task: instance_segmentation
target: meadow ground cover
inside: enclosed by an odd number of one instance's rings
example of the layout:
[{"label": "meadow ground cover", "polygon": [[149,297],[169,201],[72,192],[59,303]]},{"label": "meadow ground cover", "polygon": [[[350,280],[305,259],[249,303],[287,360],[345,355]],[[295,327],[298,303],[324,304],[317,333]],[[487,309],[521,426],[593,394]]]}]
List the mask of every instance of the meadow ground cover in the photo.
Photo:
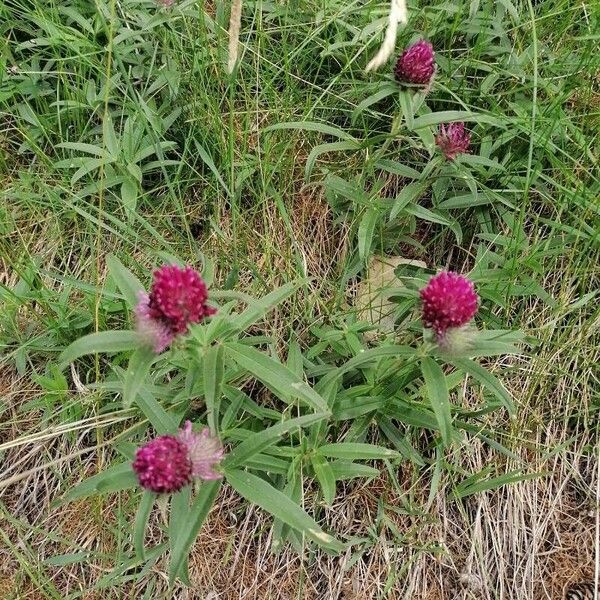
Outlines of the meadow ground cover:
[{"label": "meadow ground cover", "polygon": [[[126,0],[50,2],[6,0],[0,7],[3,36],[0,88],[0,396],[0,594],[2,598],[511,598],[560,598],[572,584],[597,581],[600,569],[598,422],[600,182],[598,168],[600,6],[594,2],[483,0],[410,4],[391,59],[379,70],[365,72],[386,30],[388,3],[301,0],[243,2],[238,64],[227,73],[229,2]],[[396,266],[383,293],[387,321],[369,318],[360,299],[378,263]]]}]

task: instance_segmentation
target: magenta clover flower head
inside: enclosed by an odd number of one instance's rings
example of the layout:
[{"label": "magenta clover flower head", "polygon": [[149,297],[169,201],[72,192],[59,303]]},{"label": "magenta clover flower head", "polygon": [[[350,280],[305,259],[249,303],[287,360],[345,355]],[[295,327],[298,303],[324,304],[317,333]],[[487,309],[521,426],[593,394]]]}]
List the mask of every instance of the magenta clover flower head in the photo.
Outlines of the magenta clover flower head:
[{"label": "magenta clover flower head", "polygon": [[439,343],[443,341],[447,332],[467,325],[477,311],[479,298],[475,291],[473,283],[464,276],[451,272],[442,272],[431,278],[427,285],[420,292],[422,303],[422,319],[425,326],[433,330]]},{"label": "magenta clover flower head", "polygon": [[459,154],[468,152],[471,140],[471,136],[469,132],[465,130],[465,125],[461,122],[456,122],[445,125],[440,125],[439,132],[435,137],[435,142],[440,148],[443,153],[448,160],[453,160]]},{"label": "magenta clover flower head", "polygon": [[431,43],[424,40],[420,40],[406,49],[397,60],[394,71],[396,79],[401,83],[418,84],[426,86],[430,84],[435,72],[435,54]]},{"label": "magenta clover flower head", "polygon": [[189,266],[181,267],[174,265],[165,265],[155,271],[150,293],[140,293],[139,300],[136,310],[137,329],[145,342],[152,346],[155,352],[160,353],[170,345],[177,336],[186,333],[190,324],[198,323],[206,317],[215,314],[215,309],[207,305],[208,293],[206,285],[199,274]]},{"label": "magenta clover flower head", "polygon": [[194,477],[206,480],[220,479],[222,475],[213,468],[223,459],[223,449],[220,442],[216,437],[212,436],[207,427],[200,433],[193,433],[191,421],[186,421],[183,429],[179,431],[177,435],[162,435],[152,440],[137,450],[133,464],[133,469],[137,476],[141,486],[156,493],[168,493],[177,492],[190,483]]}]

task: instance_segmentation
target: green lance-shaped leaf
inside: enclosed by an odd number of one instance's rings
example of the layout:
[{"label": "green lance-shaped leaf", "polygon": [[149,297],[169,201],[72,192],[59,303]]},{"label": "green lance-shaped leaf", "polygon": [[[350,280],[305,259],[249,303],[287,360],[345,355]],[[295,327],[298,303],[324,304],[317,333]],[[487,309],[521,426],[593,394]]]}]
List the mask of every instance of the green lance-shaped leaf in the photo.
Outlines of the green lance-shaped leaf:
[{"label": "green lance-shaped leaf", "polygon": [[344,550],[345,545],[335,538],[323,531],[319,525],[301,508],[286,495],[256,475],[238,470],[227,470],[226,476],[229,483],[237,492],[247,500],[257,505],[265,510],[325,549],[338,553]]},{"label": "green lance-shaped leaf", "polygon": [[169,567],[169,583],[173,584],[188,556],[189,551],[214,502],[221,485],[221,481],[216,481],[204,482],[201,486],[197,496],[190,509],[186,522],[186,526],[178,529],[176,540],[172,544],[172,552]]},{"label": "green lance-shaped leaf", "polygon": [[208,413],[208,422],[212,433],[215,434],[219,431],[219,418],[224,368],[223,353],[223,346],[219,344],[210,347],[204,356],[203,367],[205,400]]},{"label": "green lance-shaped leaf", "polygon": [[114,492],[134,488],[138,486],[138,480],[133,470],[130,461],[112,466],[98,474],[87,479],[77,485],[64,495],[60,502],[62,504],[101,493]]},{"label": "green lance-shaped leaf", "polygon": [[134,274],[122,264],[120,260],[115,255],[109,254],[106,260],[110,275],[123,295],[129,307],[134,308],[137,304],[139,300],[139,293],[144,290],[144,287]]},{"label": "green lance-shaped leaf", "polygon": [[93,333],[82,337],[72,343],[63,351],[59,357],[59,363],[61,370],[65,368],[71,363],[82,356],[91,354],[102,353],[117,353],[138,348],[140,344],[140,339],[137,331],[127,330],[109,331]]},{"label": "green lance-shaped leaf", "polygon": [[141,560],[145,560],[144,541],[144,536],[148,519],[156,498],[156,494],[150,490],[145,490],[142,496],[136,515],[134,529],[134,545],[137,555]]},{"label": "green lance-shaped leaf", "polygon": [[287,367],[252,347],[236,343],[230,343],[226,345],[226,353],[238,364],[267,386],[283,400],[291,396],[299,399],[319,412],[330,412],[325,400],[304,381],[297,376]]},{"label": "green lance-shaped leaf", "polygon": [[350,460],[366,460],[389,459],[396,458],[400,455],[397,451],[371,444],[363,443],[345,442],[328,444],[319,447],[318,452],[325,457]]},{"label": "green lance-shaped leaf", "polygon": [[276,442],[284,435],[299,428],[304,427],[320,421],[328,417],[329,413],[322,412],[307,415],[287,420],[272,426],[262,431],[252,434],[231,452],[226,458],[224,462],[224,468],[232,468],[240,466],[246,463],[251,458]]},{"label": "green lance-shaped leaf", "polygon": [[432,359],[427,357],[421,360],[421,368],[424,379],[427,392],[431,405],[436,417],[444,444],[449,444],[452,437],[452,421],[450,408],[448,388],[444,374],[440,366]]}]

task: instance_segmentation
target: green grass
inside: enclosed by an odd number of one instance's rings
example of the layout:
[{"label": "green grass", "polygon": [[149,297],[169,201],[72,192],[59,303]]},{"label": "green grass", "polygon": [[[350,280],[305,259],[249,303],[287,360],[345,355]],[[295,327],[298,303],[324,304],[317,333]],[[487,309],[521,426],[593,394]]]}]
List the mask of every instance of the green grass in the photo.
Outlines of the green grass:
[{"label": "green grass", "polygon": [[[399,255],[424,260],[429,267],[471,272],[485,300],[480,320],[488,328],[522,329],[531,341],[530,355],[488,361],[487,366],[501,377],[517,404],[515,421],[490,415],[489,424],[511,457],[477,442],[437,457],[424,468],[387,463],[375,482],[339,485],[333,508],[324,508],[315,484],[303,490],[305,509],[317,511],[327,528],[365,539],[352,555],[342,582],[340,560],[307,551],[301,562],[290,548],[275,558],[265,552],[269,519],[225,490],[190,559],[192,579],[200,593],[219,592],[228,597],[322,597],[354,588],[357,598],[434,598],[437,590],[481,585],[489,598],[555,598],[571,580],[592,578],[597,559],[589,513],[597,510],[600,231],[598,10],[591,4],[551,0],[539,2],[435,2],[410,8],[410,24],[399,34],[398,51],[422,34],[435,45],[439,73],[416,118],[441,111],[472,111],[473,154],[454,166],[429,161],[433,128],[407,128],[406,101],[391,82],[390,65],[371,75],[363,72],[381,37],[387,6],[376,2],[244,2],[239,68],[231,77],[225,73],[229,3],[180,2],[171,10],[159,9],[153,1],[49,2],[7,0],[0,7],[3,37],[0,87],[0,341],[2,557],[0,588],[6,583],[13,597],[74,598],[96,589],[96,598],[136,597],[149,585],[148,597],[169,597],[162,576],[127,568],[126,532],[137,505],[127,493],[69,508],[50,505],[65,489],[111,463],[113,442],[134,423],[115,397],[87,388],[106,373],[106,363],[94,359],[63,375],[53,369],[60,351],[86,333],[124,326],[129,318],[107,273],[106,256],[112,252],[147,285],[150,269],[172,256],[205,267],[217,286],[261,296],[290,281],[307,278],[300,291],[276,310],[260,329],[284,355],[293,333],[308,352],[325,328],[348,334],[353,293],[371,254]],[[544,477],[452,501],[458,483],[474,472],[498,478],[517,470]],[[432,212],[401,211],[389,220],[396,199],[415,180],[424,188],[407,203]],[[467,387],[453,398],[475,411],[484,397],[477,388]],[[161,515],[153,515],[151,536],[160,539]],[[402,271],[409,286],[426,272]],[[385,88],[391,92],[365,107],[364,101]],[[419,448],[429,445],[426,434],[410,440]],[[263,570],[279,575],[266,581]]]}]

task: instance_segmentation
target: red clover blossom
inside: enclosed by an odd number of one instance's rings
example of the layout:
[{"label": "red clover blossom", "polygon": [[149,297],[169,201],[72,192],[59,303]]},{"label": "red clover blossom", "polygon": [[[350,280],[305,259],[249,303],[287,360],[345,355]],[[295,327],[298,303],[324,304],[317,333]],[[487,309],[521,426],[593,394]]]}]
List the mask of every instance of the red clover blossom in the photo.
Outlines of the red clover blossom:
[{"label": "red clover blossom", "polygon": [[435,55],[432,44],[424,40],[420,40],[406,49],[397,60],[394,71],[395,77],[400,83],[418,84],[428,86],[432,81],[435,71]]},{"label": "red clover blossom", "polygon": [[165,265],[155,271],[152,285],[149,294],[141,292],[136,310],[137,329],[145,342],[152,346],[155,352],[160,353],[170,345],[177,336],[186,333],[190,324],[199,323],[206,317],[215,314],[215,309],[207,305],[208,293],[206,285],[199,274],[189,266],[181,268],[175,265]]},{"label": "red clover blossom", "polygon": [[438,343],[443,342],[448,331],[454,334],[456,329],[468,324],[477,311],[479,298],[475,291],[473,283],[464,276],[451,272],[442,272],[431,278],[426,287],[421,290],[420,295],[422,302],[422,316],[423,324],[434,331]]},{"label": "red clover blossom", "polygon": [[184,428],[179,431],[177,435],[162,435],[152,440],[137,450],[133,464],[133,469],[137,475],[141,486],[156,493],[168,493],[177,492],[190,483],[194,477],[206,480],[215,480],[223,476],[213,468],[223,459],[223,449],[219,440],[210,434],[208,427],[199,433],[193,433],[191,421],[186,421]]},{"label": "red clover blossom", "polygon": [[443,153],[448,160],[453,160],[459,154],[468,152],[471,140],[471,136],[469,132],[465,130],[464,122],[456,122],[445,125],[440,125],[439,132],[435,137],[435,142],[440,148]]}]

